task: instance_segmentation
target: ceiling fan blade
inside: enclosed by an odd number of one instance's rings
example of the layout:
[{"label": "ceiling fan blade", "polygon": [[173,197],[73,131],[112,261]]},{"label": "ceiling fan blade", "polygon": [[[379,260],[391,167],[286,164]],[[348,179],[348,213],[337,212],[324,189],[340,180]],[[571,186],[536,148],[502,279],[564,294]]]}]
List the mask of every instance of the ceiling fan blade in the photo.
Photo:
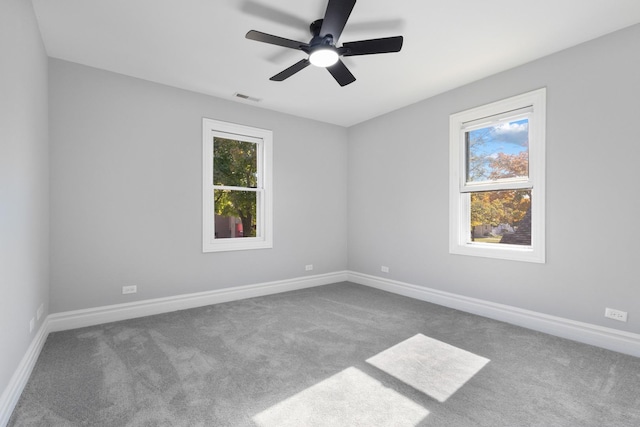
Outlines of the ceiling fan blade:
[{"label": "ceiling fan blade", "polygon": [[327,68],[327,69],[335,79],[341,86],[345,86],[355,81],[356,79],[341,60],[338,60],[335,64]]},{"label": "ceiling fan blade", "polygon": [[290,77],[296,73],[307,67],[310,63],[307,59],[303,59],[290,67],[277,74],[270,78],[270,80],[275,81],[282,81]]},{"label": "ceiling fan blade", "polygon": [[337,42],[344,28],[354,6],[355,6],[356,0],[329,0],[319,35],[323,37],[327,35],[332,35],[334,44]]},{"label": "ceiling fan blade", "polygon": [[338,51],[344,56],[367,55],[373,54],[399,52],[401,50],[403,43],[403,36],[395,36],[397,37],[392,37],[351,42],[344,43]]},{"label": "ceiling fan blade", "polygon": [[289,48],[294,49],[300,49],[308,47],[307,43],[300,42],[276,36],[253,30],[251,30],[244,36],[248,39],[266,43]]}]

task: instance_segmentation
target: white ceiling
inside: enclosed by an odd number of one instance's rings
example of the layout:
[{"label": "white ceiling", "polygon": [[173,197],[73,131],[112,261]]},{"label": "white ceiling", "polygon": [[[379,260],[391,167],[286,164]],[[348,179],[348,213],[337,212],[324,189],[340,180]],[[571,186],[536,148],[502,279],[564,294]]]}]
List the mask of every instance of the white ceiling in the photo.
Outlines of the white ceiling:
[{"label": "white ceiling", "polygon": [[[338,44],[343,42],[400,35],[404,36],[404,46],[400,53],[350,57],[342,59],[358,80],[341,88],[326,70],[311,66],[283,82],[273,82],[268,79],[306,56],[302,52],[244,39],[246,32],[252,29],[304,42],[310,39],[308,24],[323,16],[327,0],[32,0],[49,56],[243,103],[344,126],[349,126],[462,85],[640,22],[640,0],[394,0],[361,0],[357,2]],[[233,97],[237,92],[261,99],[258,103]]]}]

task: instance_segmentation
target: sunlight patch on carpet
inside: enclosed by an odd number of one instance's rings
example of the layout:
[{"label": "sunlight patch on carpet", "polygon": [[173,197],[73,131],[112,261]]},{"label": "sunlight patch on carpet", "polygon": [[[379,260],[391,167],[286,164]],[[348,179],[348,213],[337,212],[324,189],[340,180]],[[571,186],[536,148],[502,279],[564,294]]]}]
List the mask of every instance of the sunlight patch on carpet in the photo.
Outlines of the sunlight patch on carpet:
[{"label": "sunlight patch on carpet", "polygon": [[459,348],[425,336],[418,334],[368,359],[367,362],[379,369],[435,399],[440,402],[444,402],[485,366],[490,360]]},{"label": "sunlight patch on carpet", "polygon": [[308,388],[254,416],[253,420],[259,427],[340,426],[392,426],[399,427],[416,425],[429,414],[428,410],[393,390],[386,387],[376,380],[354,367],[350,367]]}]

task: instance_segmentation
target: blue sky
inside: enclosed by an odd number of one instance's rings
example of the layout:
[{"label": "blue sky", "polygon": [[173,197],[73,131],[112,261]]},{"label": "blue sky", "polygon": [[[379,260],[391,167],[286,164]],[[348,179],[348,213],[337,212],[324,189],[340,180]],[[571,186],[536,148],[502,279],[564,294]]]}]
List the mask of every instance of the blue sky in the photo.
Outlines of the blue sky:
[{"label": "blue sky", "polygon": [[512,155],[516,155],[528,151],[529,139],[529,122],[527,118],[503,123],[496,125],[474,130],[468,132],[469,149],[468,181],[480,181],[488,179],[492,172],[490,165],[490,159],[495,158],[501,153]]},{"label": "blue sky", "polygon": [[507,154],[517,154],[528,150],[528,119],[521,120],[505,123],[495,126],[469,131],[470,141],[481,139],[482,143],[473,144],[470,154],[483,155],[495,155],[500,152]]}]

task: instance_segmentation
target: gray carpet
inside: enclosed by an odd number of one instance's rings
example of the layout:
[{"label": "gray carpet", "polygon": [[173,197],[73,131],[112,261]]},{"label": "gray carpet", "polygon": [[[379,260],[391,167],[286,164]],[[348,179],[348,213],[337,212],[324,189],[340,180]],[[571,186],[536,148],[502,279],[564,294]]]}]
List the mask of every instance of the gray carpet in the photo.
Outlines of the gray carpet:
[{"label": "gray carpet", "polygon": [[332,285],[51,334],[11,419],[10,426],[250,426],[267,427],[300,426],[640,426],[640,359],[635,358],[350,283]]}]

